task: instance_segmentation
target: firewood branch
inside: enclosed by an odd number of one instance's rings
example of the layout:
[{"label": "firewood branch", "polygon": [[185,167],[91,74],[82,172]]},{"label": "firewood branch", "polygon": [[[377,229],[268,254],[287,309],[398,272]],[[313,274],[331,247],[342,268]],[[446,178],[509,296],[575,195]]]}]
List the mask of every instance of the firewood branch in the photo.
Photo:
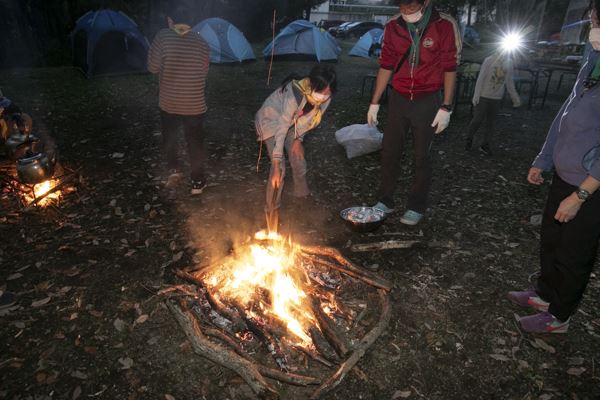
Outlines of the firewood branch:
[{"label": "firewood branch", "polygon": [[184,331],[196,353],[220,365],[225,366],[238,374],[250,387],[255,394],[261,398],[270,399],[275,399],[279,398],[279,394],[275,388],[269,384],[259,371],[255,364],[239,356],[229,349],[211,341],[202,333],[199,323],[189,311],[184,311],[177,305],[167,300],[166,305]]}]

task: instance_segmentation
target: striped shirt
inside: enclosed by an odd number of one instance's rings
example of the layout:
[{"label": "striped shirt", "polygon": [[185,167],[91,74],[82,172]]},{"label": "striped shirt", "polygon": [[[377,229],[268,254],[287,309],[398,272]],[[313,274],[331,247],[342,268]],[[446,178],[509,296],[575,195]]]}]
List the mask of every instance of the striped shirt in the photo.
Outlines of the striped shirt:
[{"label": "striped shirt", "polygon": [[148,70],[152,73],[159,75],[159,109],[172,114],[185,115],[196,115],[205,113],[207,109],[205,98],[206,79],[209,67],[209,56],[210,52],[208,44],[197,33],[190,31],[182,36],[170,29],[162,29],[157,34],[150,48],[148,58]]}]

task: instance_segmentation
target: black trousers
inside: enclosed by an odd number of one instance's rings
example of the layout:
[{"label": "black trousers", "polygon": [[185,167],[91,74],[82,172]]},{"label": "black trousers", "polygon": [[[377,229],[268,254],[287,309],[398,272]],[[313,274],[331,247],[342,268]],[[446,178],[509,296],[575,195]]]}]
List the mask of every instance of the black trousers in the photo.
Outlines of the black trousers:
[{"label": "black trousers", "polygon": [[425,213],[431,182],[432,169],[430,151],[435,129],[431,125],[440,106],[439,92],[411,101],[405,98],[397,92],[392,89],[389,100],[388,118],[383,137],[381,161],[381,175],[379,191],[379,200],[389,207],[394,208],[394,193],[396,189],[400,170],[402,156],[407,136],[411,132],[413,140],[415,175],[408,197],[407,208],[421,213]]},{"label": "black trousers", "polygon": [[187,144],[187,148],[191,169],[191,179],[194,181],[205,181],[205,175],[204,168],[206,157],[206,151],[204,141],[205,136],[204,123],[204,114],[194,115],[185,115],[171,114],[161,110],[162,140],[163,150],[169,169],[179,169],[178,147],[179,131],[180,125],[183,129],[184,135]]},{"label": "black trousers", "polygon": [[541,298],[550,303],[549,312],[560,320],[567,320],[575,311],[587,286],[597,254],[600,237],[600,192],[596,193],[583,203],[575,218],[566,223],[561,223],[555,220],[554,216],[559,206],[560,202],[573,193],[577,188],[567,183],[555,174],[551,186],[543,216],[541,231],[541,245],[540,249],[541,273],[538,280],[536,289]]},{"label": "black trousers", "polygon": [[501,104],[501,100],[491,99],[481,97],[478,104],[474,107],[474,115],[468,127],[467,134],[467,138],[472,140],[475,134],[482,124],[484,124],[484,139],[481,145],[490,145],[494,132],[494,124]]}]

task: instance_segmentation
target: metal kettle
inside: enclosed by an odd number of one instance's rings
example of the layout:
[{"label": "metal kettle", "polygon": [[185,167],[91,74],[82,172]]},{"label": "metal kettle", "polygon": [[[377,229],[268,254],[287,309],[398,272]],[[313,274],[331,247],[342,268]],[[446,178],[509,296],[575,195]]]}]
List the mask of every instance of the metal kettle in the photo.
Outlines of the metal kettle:
[{"label": "metal kettle", "polygon": [[6,139],[5,144],[5,148],[7,149],[9,156],[13,159],[18,159],[25,156],[29,153],[35,152],[36,149],[40,141],[38,137],[33,134],[31,134],[27,131],[23,132],[15,129],[11,135]]},{"label": "metal kettle", "polygon": [[37,184],[45,181],[49,179],[53,176],[55,163],[56,162],[55,157],[50,158],[44,153],[37,152],[39,153],[31,153],[26,156],[17,159],[16,168],[18,177],[20,182],[26,184]]}]

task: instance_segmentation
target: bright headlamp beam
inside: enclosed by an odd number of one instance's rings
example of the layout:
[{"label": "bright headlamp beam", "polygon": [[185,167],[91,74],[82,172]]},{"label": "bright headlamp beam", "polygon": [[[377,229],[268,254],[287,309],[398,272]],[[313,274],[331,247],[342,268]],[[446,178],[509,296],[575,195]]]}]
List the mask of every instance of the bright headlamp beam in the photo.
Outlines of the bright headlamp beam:
[{"label": "bright headlamp beam", "polygon": [[504,36],[501,42],[501,46],[504,51],[510,52],[514,51],[518,49],[522,46],[522,36],[517,33],[509,33]]}]

